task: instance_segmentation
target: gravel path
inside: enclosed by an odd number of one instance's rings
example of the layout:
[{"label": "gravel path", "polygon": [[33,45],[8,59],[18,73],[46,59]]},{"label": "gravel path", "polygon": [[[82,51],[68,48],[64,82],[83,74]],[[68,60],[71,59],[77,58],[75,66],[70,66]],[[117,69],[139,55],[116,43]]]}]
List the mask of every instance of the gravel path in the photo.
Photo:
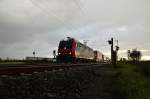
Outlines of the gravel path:
[{"label": "gravel path", "polygon": [[113,82],[116,78],[116,71],[111,66],[107,65],[99,65],[101,66],[96,65],[98,66],[88,67],[76,68],[64,70],[39,73],[35,73],[31,75],[27,75],[13,76],[14,77],[8,76],[4,76],[0,77],[0,99],[115,99],[113,94],[113,90],[112,86]]}]

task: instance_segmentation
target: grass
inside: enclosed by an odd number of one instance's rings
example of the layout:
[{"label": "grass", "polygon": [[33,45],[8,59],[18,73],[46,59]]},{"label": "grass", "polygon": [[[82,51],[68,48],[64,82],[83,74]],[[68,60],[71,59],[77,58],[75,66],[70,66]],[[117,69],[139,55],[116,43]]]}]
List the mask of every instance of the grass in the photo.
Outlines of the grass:
[{"label": "grass", "polygon": [[116,96],[120,97],[124,97],[124,99],[150,99],[150,63],[145,63],[141,62],[141,63],[134,64],[128,63],[119,63],[117,67],[119,68],[117,68],[119,72],[118,77],[116,82],[115,80],[115,85],[114,90],[118,95]]},{"label": "grass", "polygon": [[148,76],[150,76],[150,62],[142,62],[137,65],[141,68],[141,69],[144,74]]},{"label": "grass", "polygon": [[25,62],[25,60],[0,60],[0,65],[3,64],[24,64]]},{"label": "grass", "polygon": [[0,62],[0,64],[24,64],[26,62]]}]

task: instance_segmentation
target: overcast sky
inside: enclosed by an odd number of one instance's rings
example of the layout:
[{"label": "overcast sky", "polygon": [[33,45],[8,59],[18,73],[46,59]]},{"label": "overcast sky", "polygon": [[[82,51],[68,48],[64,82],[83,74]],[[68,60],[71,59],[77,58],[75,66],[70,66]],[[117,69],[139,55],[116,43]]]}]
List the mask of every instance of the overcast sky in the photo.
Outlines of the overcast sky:
[{"label": "overcast sky", "polygon": [[121,57],[126,57],[127,49],[137,48],[142,51],[143,55],[143,59],[150,59],[150,0],[0,0],[0,57],[4,58],[8,57],[15,58],[23,58],[27,56],[32,56],[32,52],[35,51],[37,56],[41,56],[46,57],[52,56],[52,52],[55,48],[56,51],[60,40],[68,36],[73,37],[82,42],[84,40],[89,40],[88,45],[94,49],[96,49],[108,55],[109,55],[110,51],[110,47],[106,41],[112,37],[119,40],[119,44],[120,48],[119,55]]}]

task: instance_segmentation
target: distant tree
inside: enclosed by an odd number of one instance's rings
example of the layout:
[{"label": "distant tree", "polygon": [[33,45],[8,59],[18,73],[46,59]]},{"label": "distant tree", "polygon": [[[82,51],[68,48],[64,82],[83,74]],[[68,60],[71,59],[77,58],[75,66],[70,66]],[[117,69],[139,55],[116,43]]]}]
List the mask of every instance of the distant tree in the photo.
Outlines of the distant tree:
[{"label": "distant tree", "polygon": [[131,60],[136,61],[140,61],[142,56],[142,55],[141,51],[136,50],[138,49],[133,49],[132,51],[128,50],[128,59]]},{"label": "distant tree", "polygon": [[128,59],[124,58],[120,58],[120,61],[126,61]]}]

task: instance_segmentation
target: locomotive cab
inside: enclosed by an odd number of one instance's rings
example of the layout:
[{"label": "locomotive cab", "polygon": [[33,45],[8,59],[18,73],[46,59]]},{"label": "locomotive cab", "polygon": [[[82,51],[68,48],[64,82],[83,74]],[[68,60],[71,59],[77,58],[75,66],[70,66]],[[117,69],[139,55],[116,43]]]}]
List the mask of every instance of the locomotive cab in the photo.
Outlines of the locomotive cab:
[{"label": "locomotive cab", "polygon": [[69,37],[67,37],[67,40],[64,40],[60,41],[58,49],[58,53],[57,60],[59,62],[73,62],[74,58],[74,49],[73,44],[74,46],[74,39],[73,39]]}]

